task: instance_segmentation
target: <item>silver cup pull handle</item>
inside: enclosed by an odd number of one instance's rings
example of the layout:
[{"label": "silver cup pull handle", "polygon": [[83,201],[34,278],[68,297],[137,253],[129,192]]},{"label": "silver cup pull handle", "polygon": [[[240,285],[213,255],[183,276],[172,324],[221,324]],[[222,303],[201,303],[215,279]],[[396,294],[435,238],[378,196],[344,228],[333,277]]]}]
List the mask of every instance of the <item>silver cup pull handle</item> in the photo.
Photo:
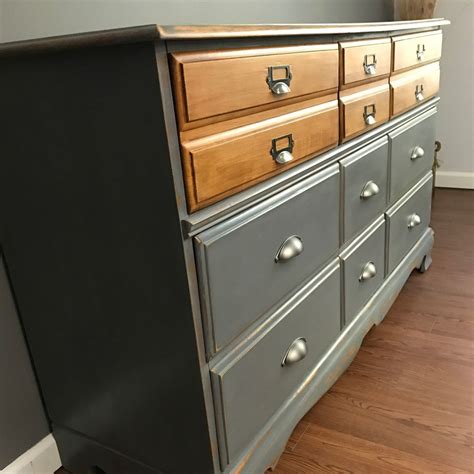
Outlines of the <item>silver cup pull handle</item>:
[{"label": "silver cup pull handle", "polygon": [[274,262],[287,261],[301,254],[303,250],[303,242],[300,236],[294,235],[289,237],[283,242],[278,251],[275,257]]},{"label": "silver cup pull handle", "polygon": [[[266,81],[272,93],[278,96],[287,94],[291,92],[290,85],[292,78],[291,65],[280,65],[278,66],[269,66],[268,69]],[[274,76],[280,76],[277,78]]]},{"label": "silver cup pull handle", "polygon": [[418,214],[414,213],[415,214],[411,214],[408,218],[408,229],[411,229],[421,224],[421,218]]},{"label": "silver cup pull handle", "polygon": [[302,360],[306,357],[307,353],[307,343],[305,338],[299,337],[292,342],[285,354],[281,363],[282,367],[291,365],[296,363]]},{"label": "silver cup pull handle", "polygon": [[376,73],[376,66],[377,62],[376,55],[374,54],[364,55],[364,61],[363,63],[364,71],[366,75],[375,75]]},{"label": "silver cup pull handle", "polygon": [[415,146],[412,151],[410,156],[411,160],[415,160],[424,156],[424,149],[420,146]]},{"label": "silver cup pull handle", "polygon": [[376,122],[376,109],[375,104],[371,104],[364,107],[363,117],[366,125],[374,125]]},{"label": "silver cup pull handle", "polygon": [[374,181],[370,180],[364,186],[361,192],[360,197],[361,199],[366,200],[376,195],[380,192],[380,188],[379,187]]},{"label": "silver cup pull handle", "polygon": [[279,164],[285,164],[293,160],[294,158],[292,154],[288,151],[282,151],[278,153],[275,159],[275,161]]},{"label": "silver cup pull handle", "polygon": [[361,273],[359,277],[359,281],[362,282],[370,279],[376,276],[377,272],[376,265],[372,262],[367,262],[363,267]]}]

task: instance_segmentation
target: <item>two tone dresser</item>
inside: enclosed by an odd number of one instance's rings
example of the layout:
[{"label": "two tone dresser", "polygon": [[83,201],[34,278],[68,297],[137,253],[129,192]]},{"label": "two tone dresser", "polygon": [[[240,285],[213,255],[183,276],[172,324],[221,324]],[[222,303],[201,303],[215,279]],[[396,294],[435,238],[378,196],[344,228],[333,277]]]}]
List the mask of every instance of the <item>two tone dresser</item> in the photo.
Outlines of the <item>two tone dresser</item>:
[{"label": "two tone dresser", "polygon": [[0,45],[1,160],[0,189],[0,243],[46,410],[64,466],[74,474],[228,473],[261,473],[275,465],[295,425],[348,367],[369,328],[380,323],[413,269],[428,269],[434,233],[429,226],[433,177],[432,173],[443,26],[450,22],[439,20],[358,24],[138,27]]}]

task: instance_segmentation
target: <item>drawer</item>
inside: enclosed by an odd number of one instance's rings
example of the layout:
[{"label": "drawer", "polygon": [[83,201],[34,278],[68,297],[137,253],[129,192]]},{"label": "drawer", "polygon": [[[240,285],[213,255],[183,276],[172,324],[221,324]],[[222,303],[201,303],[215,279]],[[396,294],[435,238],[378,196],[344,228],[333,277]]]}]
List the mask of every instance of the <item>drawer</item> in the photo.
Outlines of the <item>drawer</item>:
[{"label": "drawer", "polygon": [[364,228],[378,216],[382,214],[386,207],[387,199],[388,141],[386,136],[341,160],[341,174],[343,186],[344,205],[343,210],[343,231],[344,241],[347,241]]},{"label": "drawer", "polygon": [[393,42],[393,71],[398,71],[435,61],[441,59],[442,43],[442,34],[440,30],[439,32],[434,32],[419,34],[414,34],[404,35],[392,38]]},{"label": "drawer", "polygon": [[208,338],[212,339],[211,350],[218,350],[284,297],[332,256],[336,254],[339,244],[339,179],[338,164],[327,169],[288,189],[267,201],[198,235],[195,239],[204,314],[209,329]]},{"label": "drawer", "polygon": [[389,119],[390,107],[390,91],[387,79],[366,85],[356,87],[340,92],[341,118],[341,140],[344,141],[356,136],[385,122]]},{"label": "drawer", "polygon": [[432,110],[389,133],[390,159],[390,196],[389,201],[393,202],[400,197],[406,192],[424,175],[432,168],[435,143],[435,129],[436,111]]},{"label": "drawer", "polygon": [[341,85],[346,85],[357,82],[377,78],[390,75],[391,70],[391,50],[392,46],[389,38],[382,39],[344,42],[340,43],[342,68],[341,77]]},{"label": "drawer", "polygon": [[213,126],[204,127],[204,136],[187,140],[182,134],[182,157],[188,204],[188,210],[192,212],[251,186],[337,145],[338,141],[338,106],[336,93],[331,95],[305,102],[306,107],[293,105],[284,109],[296,109],[291,112],[275,116],[266,112],[251,117],[254,121],[242,126],[212,133]]},{"label": "drawer", "polygon": [[439,67],[439,63],[434,63],[410,71],[392,76],[390,80],[392,96],[392,115],[397,115],[410,109],[430,98],[437,94],[439,90],[440,71]]},{"label": "drawer", "polygon": [[302,384],[340,334],[340,277],[339,264],[337,260],[307,284],[296,297],[289,301],[274,314],[271,321],[250,345],[231,355],[211,369],[212,381],[217,393],[215,398],[218,402],[217,416],[220,422],[221,430],[225,430],[225,438],[227,446],[227,458],[223,456],[223,465],[233,461],[252,440],[268,420],[278,409]]},{"label": "drawer", "polygon": [[352,321],[365,304],[377,290],[384,280],[385,266],[385,221],[383,215],[341,253],[342,268],[344,285],[344,320],[346,325]]},{"label": "drawer", "polygon": [[432,187],[433,180],[431,170],[412,190],[404,196],[391,208],[386,212],[388,229],[388,273],[392,272],[421,236],[430,223]]},{"label": "drawer", "polygon": [[206,52],[192,52],[172,53],[171,58],[171,66],[173,73],[177,111],[181,124],[241,111],[262,106],[273,106],[285,100],[313,94],[332,89],[336,90],[338,86],[338,44],[330,44],[214,51]]}]

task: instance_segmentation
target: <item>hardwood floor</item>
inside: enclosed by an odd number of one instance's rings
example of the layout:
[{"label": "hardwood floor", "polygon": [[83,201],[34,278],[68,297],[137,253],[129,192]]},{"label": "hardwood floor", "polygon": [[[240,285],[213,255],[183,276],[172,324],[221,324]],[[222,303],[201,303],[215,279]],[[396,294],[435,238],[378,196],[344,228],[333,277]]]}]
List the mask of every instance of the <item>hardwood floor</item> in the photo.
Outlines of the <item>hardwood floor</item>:
[{"label": "hardwood floor", "polygon": [[353,363],[333,387],[303,419],[296,428],[273,474],[296,474],[325,472],[348,473],[449,473],[474,472],[473,440],[474,326],[474,191],[437,189],[433,205],[432,226],[436,232],[432,266],[426,274],[413,273],[384,321],[369,333]]}]

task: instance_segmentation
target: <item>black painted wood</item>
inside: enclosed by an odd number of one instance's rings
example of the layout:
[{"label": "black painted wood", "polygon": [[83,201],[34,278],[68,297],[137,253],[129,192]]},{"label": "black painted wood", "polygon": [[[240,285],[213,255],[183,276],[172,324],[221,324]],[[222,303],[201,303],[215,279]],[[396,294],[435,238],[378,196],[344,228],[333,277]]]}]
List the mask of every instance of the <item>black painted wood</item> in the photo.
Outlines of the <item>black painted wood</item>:
[{"label": "black painted wood", "polygon": [[[49,417],[62,433],[70,431],[137,461],[157,472],[212,472],[211,453],[177,210],[165,136],[153,42],[95,48],[86,48],[33,56],[5,57],[0,60],[1,141],[0,204],[1,219],[0,238]],[[102,449],[87,449],[86,443],[74,445],[73,437],[61,435],[57,437],[64,466],[76,474],[91,466],[111,463],[101,456]]]}]

